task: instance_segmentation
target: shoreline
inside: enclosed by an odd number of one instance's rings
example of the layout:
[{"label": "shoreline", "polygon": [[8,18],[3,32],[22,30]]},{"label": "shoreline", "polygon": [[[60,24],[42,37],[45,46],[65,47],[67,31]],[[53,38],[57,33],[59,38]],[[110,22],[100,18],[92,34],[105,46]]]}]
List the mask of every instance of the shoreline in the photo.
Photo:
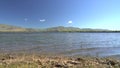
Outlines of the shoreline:
[{"label": "shoreline", "polygon": [[0,68],[119,68],[120,66],[120,59],[115,58],[111,57],[102,58],[98,57],[82,56],[59,56],[61,55],[53,56],[41,55],[31,54],[27,55],[29,54],[9,54],[5,53],[7,54],[0,54]]}]

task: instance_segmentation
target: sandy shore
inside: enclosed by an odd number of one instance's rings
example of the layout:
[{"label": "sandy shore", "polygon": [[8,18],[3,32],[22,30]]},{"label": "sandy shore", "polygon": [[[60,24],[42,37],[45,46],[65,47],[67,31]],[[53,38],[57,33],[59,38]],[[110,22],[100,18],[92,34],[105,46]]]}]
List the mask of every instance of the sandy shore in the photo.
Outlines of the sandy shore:
[{"label": "sandy shore", "polygon": [[32,55],[20,54],[0,54],[0,68],[120,68],[120,60],[113,58],[106,58],[90,57],[85,57],[81,56],[77,57],[73,57],[57,56],[50,56],[40,55],[36,55],[30,54]]}]

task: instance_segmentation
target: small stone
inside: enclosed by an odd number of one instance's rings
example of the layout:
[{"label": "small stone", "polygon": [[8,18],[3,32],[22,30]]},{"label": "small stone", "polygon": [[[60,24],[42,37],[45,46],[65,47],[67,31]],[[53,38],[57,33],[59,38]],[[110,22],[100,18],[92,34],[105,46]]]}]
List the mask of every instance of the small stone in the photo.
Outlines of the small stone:
[{"label": "small stone", "polygon": [[37,64],[42,65],[41,61],[37,60]]},{"label": "small stone", "polygon": [[57,64],[56,63],[55,67],[63,67],[63,65]]},{"label": "small stone", "polygon": [[80,64],[78,62],[72,61],[68,61],[66,62],[74,65]]},{"label": "small stone", "polygon": [[4,61],[6,59],[2,58],[1,60]]},{"label": "small stone", "polygon": [[83,61],[85,60],[81,58],[77,58],[76,61]]},{"label": "small stone", "polygon": [[108,61],[107,64],[110,65],[114,66],[116,63],[117,62],[112,61]]}]

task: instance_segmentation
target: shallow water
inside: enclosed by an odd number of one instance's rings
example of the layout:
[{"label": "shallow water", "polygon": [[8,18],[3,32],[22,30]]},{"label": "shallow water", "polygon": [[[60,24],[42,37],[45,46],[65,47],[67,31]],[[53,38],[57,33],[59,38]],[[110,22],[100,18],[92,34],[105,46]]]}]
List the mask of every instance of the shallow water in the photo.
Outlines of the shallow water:
[{"label": "shallow water", "polygon": [[68,56],[77,56],[81,55],[90,56],[95,56],[102,57],[106,56],[119,55],[120,53],[120,33],[0,33],[0,52],[21,52],[19,51],[28,52],[39,53],[60,54]]}]

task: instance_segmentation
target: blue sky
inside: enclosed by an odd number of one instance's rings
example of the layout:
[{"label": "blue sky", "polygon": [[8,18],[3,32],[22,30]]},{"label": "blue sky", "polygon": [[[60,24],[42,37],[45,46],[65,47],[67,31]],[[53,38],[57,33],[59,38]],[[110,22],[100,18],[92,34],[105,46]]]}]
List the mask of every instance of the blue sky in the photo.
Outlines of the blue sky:
[{"label": "blue sky", "polygon": [[19,26],[31,28],[43,28],[57,26],[71,26],[83,28],[96,28],[107,29],[111,29],[120,30],[120,0],[0,0],[0,23],[3,24],[7,24]]}]

